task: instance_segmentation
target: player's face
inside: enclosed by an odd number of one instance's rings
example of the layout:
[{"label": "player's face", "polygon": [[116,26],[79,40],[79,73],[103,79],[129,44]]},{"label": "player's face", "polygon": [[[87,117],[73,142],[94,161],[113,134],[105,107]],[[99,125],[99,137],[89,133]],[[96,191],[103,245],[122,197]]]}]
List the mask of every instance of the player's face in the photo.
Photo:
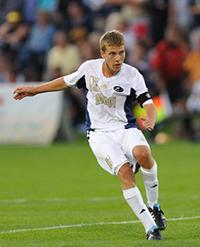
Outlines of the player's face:
[{"label": "player's face", "polygon": [[104,59],[105,60],[104,65],[104,70],[106,70],[106,73],[112,75],[118,73],[121,68],[123,61],[124,63],[125,55],[125,49],[124,45],[120,46],[106,46],[106,50],[105,51],[101,51],[101,55]]}]

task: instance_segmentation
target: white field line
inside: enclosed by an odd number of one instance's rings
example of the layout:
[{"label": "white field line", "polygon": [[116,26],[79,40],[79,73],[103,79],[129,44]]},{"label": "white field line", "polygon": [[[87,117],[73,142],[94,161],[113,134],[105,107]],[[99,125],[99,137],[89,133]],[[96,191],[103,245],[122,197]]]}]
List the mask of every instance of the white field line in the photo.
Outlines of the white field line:
[{"label": "white field line", "polygon": [[[111,197],[94,197],[76,198],[52,198],[34,199],[17,198],[13,199],[0,199],[0,207],[1,205],[10,204],[18,204],[39,203],[56,203],[79,202],[77,201],[86,202],[98,202],[111,201],[115,201],[122,200],[122,197],[118,196],[113,196]],[[200,198],[200,196],[194,195],[189,199],[196,200]]]},{"label": "white field line", "polygon": [[[107,225],[121,225],[130,224],[134,224],[141,223],[137,220],[133,221],[120,221],[106,222],[102,222],[86,223],[62,225],[45,227],[31,228],[20,229],[16,229],[10,230],[0,231],[0,235],[11,234],[26,232],[30,232],[43,231],[53,230],[69,228],[78,228],[89,227]],[[169,221],[184,221],[191,220],[200,219],[200,216],[196,216],[186,217],[182,216],[184,217],[174,218],[170,218],[166,220]]]},{"label": "white field line", "polygon": [[23,198],[9,199],[0,199],[0,205],[9,204],[18,204],[35,203],[60,203],[75,202],[79,201],[83,202],[96,202],[113,201],[120,200],[123,198],[119,196],[117,198],[117,196],[115,197],[98,197],[74,198],[55,198],[37,199],[27,199]]}]

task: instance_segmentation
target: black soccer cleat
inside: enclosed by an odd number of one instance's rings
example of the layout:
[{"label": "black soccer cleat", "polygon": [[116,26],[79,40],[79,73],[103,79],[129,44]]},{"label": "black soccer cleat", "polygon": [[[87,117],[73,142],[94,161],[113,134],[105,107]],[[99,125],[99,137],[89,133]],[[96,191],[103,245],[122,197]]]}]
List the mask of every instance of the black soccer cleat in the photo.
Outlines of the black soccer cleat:
[{"label": "black soccer cleat", "polygon": [[151,206],[150,208],[149,206],[148,209],[152,216],[155,222],[158,227],[159,230],[164,230],[166,227],[166,219],[163,212],[159,206],[160,205],[155,205],[152,210]]},{"label": "black soccer cleat", "polygon": [[157,228],[155,228],[147,232],[146,237],[147,240],[162,240],[162,235],[161,237],[160,230]]}]

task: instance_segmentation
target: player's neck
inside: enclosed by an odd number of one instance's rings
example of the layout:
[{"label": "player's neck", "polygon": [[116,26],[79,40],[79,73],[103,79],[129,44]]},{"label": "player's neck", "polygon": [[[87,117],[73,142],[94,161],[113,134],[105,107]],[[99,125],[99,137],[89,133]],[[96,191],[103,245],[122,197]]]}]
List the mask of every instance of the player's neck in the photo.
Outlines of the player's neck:
[{"label": "player's neck", "polygon": [[110,69],[106,62],[104,62],[102,66],[102,71],[104,76],[107,77],[111,77],[116,75],[119,71],[119,70],[114,71]]}]

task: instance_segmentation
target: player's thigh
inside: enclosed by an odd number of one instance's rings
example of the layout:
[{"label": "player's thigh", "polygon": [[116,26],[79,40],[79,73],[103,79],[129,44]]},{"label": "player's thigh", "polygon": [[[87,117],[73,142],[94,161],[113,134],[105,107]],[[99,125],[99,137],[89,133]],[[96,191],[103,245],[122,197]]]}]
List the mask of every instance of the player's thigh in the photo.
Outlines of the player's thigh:
[{"label": "player's thigh", "polygon": [[113,141],[111,137],[110,138],[108,133],[106,134],[103,132],[92,132],[91,130],[89,138],[89,144],[99,164],[103,169],[107,171],[113,175],[115,175],[119,169],[122,165],[128,162],[128,161],[121,148],[120,145]]},{"label": "player's thigh", "polygon": [[150,149],[150,147],[146,139],[141,130],[140,130],[136,128],[128,128],[130,129],[126,129],[124,132],[123,140],[121,146],[122,144],[122,148],[125,154],[125,155],[131,164],[135,165],[137,161],[133,153],[133,149],[137,146],[144,146]]}]

